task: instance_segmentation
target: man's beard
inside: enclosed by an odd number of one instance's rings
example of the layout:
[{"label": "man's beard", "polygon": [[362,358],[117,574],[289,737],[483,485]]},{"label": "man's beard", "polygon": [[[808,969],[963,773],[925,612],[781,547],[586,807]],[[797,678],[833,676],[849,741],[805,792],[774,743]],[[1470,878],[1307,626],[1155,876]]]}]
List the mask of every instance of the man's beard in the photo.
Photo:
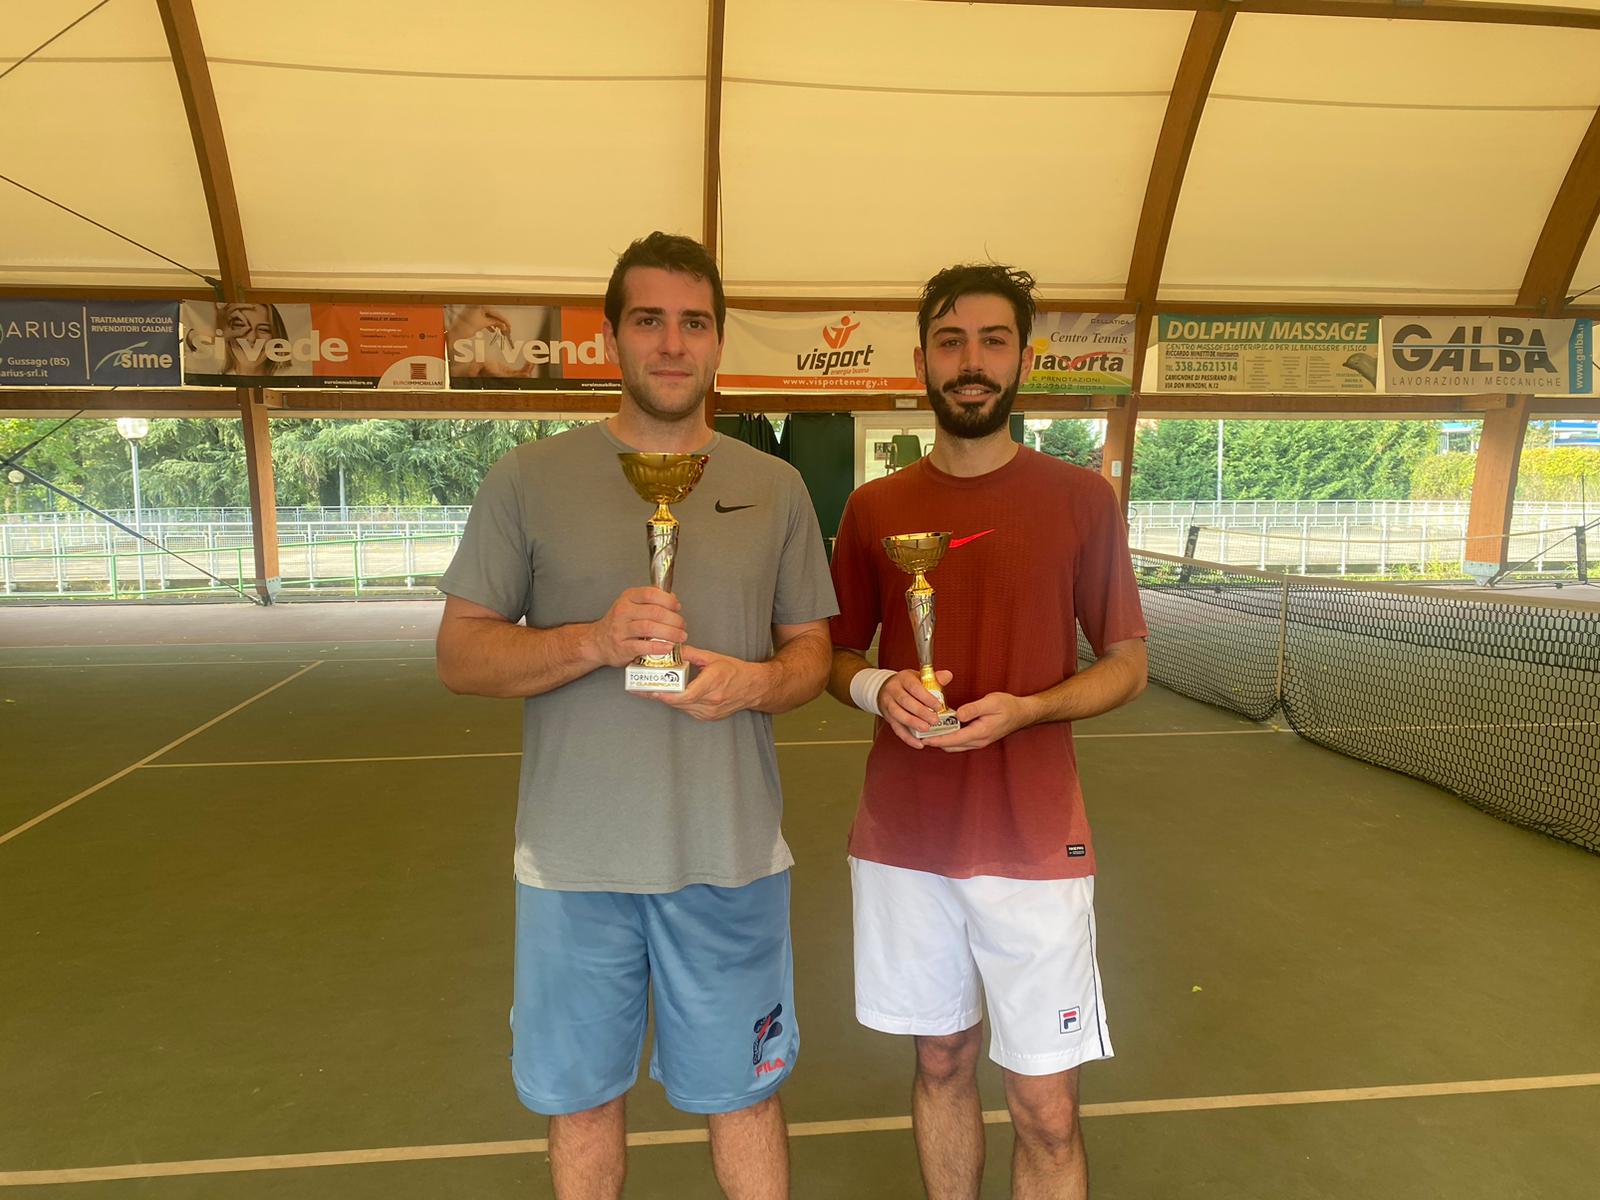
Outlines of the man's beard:
[{"label": "man's beard", "polygon": [[[948,382],[943,389],[936,389],[931,383],[927,385],[927,396],[940,430],[956,437],[975,440],[988,437],[1007,424],[1020,387],[1020,371],[1003,390],[992,379],[980,374],[962,375]],[[946,391],[974,384],[985,386],[1001,393],[991,409],[971,411]]]}]

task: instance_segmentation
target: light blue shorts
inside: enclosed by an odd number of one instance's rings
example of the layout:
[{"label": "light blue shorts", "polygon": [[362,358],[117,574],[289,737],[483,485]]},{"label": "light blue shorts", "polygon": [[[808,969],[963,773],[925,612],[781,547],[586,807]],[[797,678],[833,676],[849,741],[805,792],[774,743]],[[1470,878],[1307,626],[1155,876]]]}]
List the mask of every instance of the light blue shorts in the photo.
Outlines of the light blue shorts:
[{"label": "light blue shorts", "polygon": [[656,1030],[649,1075],[662,1084],[673,1107],[695,1113],[732,1112],[758,1103],[776,1091],[793,1067],[800,1043],[794,1012],[792,947],[789,930],[789,876],[786,871],[734,889],[697,884],[665,894],[554,891],[518,884],[512,1062],[514,1083],[522,1103],[539,1114],[562,1115],[596,1107],[626,1092],[636,1080],[646,1026],[647,992],[653,999]]}]

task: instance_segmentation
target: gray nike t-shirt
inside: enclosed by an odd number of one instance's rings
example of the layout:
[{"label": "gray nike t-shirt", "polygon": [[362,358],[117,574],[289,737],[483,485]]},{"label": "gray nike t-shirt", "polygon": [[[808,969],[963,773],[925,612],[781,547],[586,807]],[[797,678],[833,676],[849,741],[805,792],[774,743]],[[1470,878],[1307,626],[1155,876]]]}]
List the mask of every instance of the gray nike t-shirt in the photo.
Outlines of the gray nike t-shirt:
[{"label": "gray nike t-shirt", "polygon": [[[526,699],[515,857],[515,876],[523,884],[561,890],[664,892],[699,883],[736,887],[787,868],[794,861],[780,831],[781,799],[770,715],[746,711],[716,722],[702,722],[647,696],[626,693],[621,668],[601,668],[551,692]],[[460,546],[440,589],[541,629],[597,620],[624,589],[650,584],[645,525],[654,510],[624,479],[616,454],[628,451],[601,422],[518,447],[491,468],[476,499]],[[804,483],[790,465],[740,442],[712,434],[704,476],[689,497],[670,506],[681,525],[674,589],[683,606],[690,645],[754,662],[773,653],[771,627],[825,619],[837,612],[817,521]]]}]

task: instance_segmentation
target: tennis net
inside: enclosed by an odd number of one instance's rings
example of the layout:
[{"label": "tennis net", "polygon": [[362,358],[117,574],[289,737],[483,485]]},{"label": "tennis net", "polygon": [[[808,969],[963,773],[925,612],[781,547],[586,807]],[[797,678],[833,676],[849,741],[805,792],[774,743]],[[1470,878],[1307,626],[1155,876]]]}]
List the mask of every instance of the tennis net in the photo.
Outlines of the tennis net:
[{"label": "tennis net", "polygon": [[1346,583],[1136,551],[1133,555],[1150,636],[1150,678],[1174,691],[1262,721],[1280,709],[1296,733],[1330,749],[1432,782],[1503,819],[1600,853],[1600,605],[1433,587]]}]

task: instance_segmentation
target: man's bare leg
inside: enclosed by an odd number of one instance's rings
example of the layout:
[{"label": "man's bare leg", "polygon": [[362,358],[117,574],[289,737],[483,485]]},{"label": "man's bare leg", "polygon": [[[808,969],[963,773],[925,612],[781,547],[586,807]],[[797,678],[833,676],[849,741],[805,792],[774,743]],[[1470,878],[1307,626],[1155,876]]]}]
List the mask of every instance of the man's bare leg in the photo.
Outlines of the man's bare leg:
[{"label": "man's bare leg", "polygon": [[733,1112],[709,1115],[708,1122],[713,1169],[719,1184],[729,1200],[786,1200],[789,1194],[789,1170],[787,1129],[779,1097],[775,1094],[756,1104]]},{"label": "man's bare leg", "polygon": [[625,1097],[619,1096],[605,1104],[577,1113],[550,1117],[549,1125],[549,1152],[554,1193],[557,1200],[619,1200],[626,1172]]},{"label": "man's bare leg", "polygon": [[1078,1068],[1046,1076],[1026,1076],[1003,1070],[1008,1105],[1015,1131],[1012,1165],[1012,1200],[1086,1200],[1088,1193],[1087,1163],[1078,1110]]},{"label": "man's bare leg", "polygon": [[976,1069],[981,1040],[981,1024],[951,1036],[916,1036],[916,1069],[912,1098],[913,1127],[924,1185],[929,1200],[977,1200],[985,1160],[985,1143]]}]

